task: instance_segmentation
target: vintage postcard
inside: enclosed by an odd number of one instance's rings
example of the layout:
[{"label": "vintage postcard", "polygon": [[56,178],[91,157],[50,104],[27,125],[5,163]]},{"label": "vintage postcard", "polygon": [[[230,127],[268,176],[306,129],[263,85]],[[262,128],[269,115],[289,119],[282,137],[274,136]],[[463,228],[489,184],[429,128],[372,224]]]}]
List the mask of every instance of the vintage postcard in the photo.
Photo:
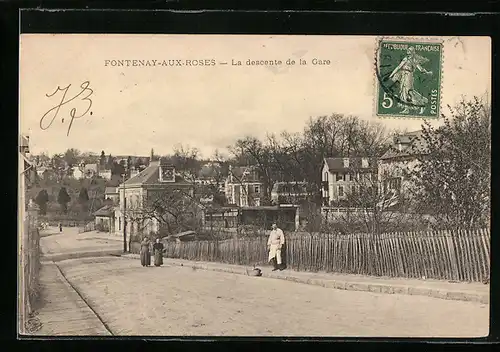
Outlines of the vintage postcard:
[{"label": "vintage postcard", "polygon": [[491,107],[491,38],[394,36],[389,33],[384,36],[226,35],[22,34],[20,38],[19,195],[19,333],[25,336],[309,336],[348,337],[481,337],[489,334]]}]

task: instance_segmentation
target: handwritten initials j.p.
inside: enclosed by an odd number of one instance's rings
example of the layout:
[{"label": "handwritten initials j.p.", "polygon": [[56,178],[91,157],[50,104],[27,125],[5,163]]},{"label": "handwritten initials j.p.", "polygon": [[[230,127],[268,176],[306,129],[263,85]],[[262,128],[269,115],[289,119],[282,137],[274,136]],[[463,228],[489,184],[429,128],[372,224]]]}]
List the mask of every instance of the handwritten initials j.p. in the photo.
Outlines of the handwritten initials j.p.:
[{"label": "handwritten initials j.p.", "polygon": [[[90,82],[85,80],[80,86],[81,90],[78,94],[71,98],[66,100],[66,96],[72,84],[70,84],[62,89],[59,85],[57,88],[52,94],[46,94],[46,97],[51,98],[49,97],[55,96],[59,91],[63,92],[62,97],[59,104],[55,106],[46,112],[42,117],[40,121],[40,128],[44,130],[48,129],[53,123],[59,112],[61,107],[65,105],[79,97],[82,96],[81,100],[84,100],[88,102],[88,107],[82,114],[78,115],[76,113],[76,108],[72,108],[70,111],[71,120],[70,120],[67,132],[68,137],[74,120],[82,117],[87,114],[90,110],[92,106],[92,101],[89,97],[93,94],[93,90],[89,88]],[[48,121],[48,124],[46,120],[52,114],[52,118]],[[64,116],[61,122],[64,123]]]}]

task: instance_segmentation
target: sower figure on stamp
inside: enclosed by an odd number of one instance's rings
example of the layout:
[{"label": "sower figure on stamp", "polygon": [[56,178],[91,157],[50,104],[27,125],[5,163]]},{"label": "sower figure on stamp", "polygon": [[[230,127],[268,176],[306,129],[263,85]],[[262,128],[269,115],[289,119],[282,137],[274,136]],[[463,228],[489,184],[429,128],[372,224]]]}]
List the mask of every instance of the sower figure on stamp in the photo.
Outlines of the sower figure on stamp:
[{"label": "sower figure on stamp", "polygon": [[399,82],[399,98],[401,101],[397,104],[403,109],[400,113],[409,113],[409,109],[419,109],[422,115],[429,98],[425,97],[416,90],[414,86],[414,72],[417,70],[428,75],[432,75],[432,71],[428,71],[420,65],[429,61],[429,59],[417,54],[414,47],[409,47],[407,53],[407,54],[399,64],[392,72],[388,78],[395,82]]},{"label": "sower figure on stamp", "polygon": [[283,270],[282,264],[281,251],[282,247],[285,242],[284,234],[282,230],[278,228],[276,224],[272,224],[272,230],[269,236],[267,245],[269,250],[269,257],[268,261],[273,263],[273,271],[279,270]]}]

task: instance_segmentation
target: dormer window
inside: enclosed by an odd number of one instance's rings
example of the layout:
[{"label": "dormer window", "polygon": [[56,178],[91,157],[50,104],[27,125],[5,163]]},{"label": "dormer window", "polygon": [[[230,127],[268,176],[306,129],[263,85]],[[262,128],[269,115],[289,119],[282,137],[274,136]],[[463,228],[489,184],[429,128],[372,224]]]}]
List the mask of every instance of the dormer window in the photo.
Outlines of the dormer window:
[{"label": "dormer window", "polygon": [[175,182],[175,169],[172,165],[160,164],[160,168],[159,173],[160,182]]}]

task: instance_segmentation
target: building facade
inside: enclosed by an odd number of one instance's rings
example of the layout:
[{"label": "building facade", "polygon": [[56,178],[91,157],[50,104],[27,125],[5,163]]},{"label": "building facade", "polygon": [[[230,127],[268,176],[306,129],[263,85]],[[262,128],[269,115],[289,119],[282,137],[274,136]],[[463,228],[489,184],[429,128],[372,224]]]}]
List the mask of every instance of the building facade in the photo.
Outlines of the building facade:
[{"label": "building facade", "polygon": [[261,201],[264,196],[263,182],[261,180],[258,170],[252,166],[245,166],[241,167],[230,167],[228,176],[225,182],[225,195],[228,204],[241,207],[256,206],[261,206]]},{"label": "building facade", "polygon": [[420,163],[419,158],[425,155],[426,146],[425,142],[422,138],[422,131],[416,131],[395,136],[390,149],[379,159],[378,172],[378,178],[383,191],[391,193],[395,196],[399,196],[402,192],[409,192],[414,186],[409,175]]},{"label": "building facade", "polygon": [[322,170],[322,199],[323,206],[337,206],[348,199],[349,195],[355,192],[359,192],[361,187],[369,187],[373,182],[377,180],[377,161],[375,158],[363,157],[350,157],[348,158],[325,158]]},{"label": "building facade", "polygon": [[159,232],[160,226],[157,220],[150,217],[146,219],[141,215],[147,200],[157,196],[161,196],[161,192],[167,192],[175,189],[179,190],[183,190],[188,194],[192,194],[193,185],[176,174],[175,168],[171,165],[164,163],[161,161],[150,162],[148,167],[116,188],[119,195],[118,204],[115,208],[115,213],[114,218],[115,224],[114,228],[117,233],[122,234],[125,219],[127,224],[127,235],[132,236],[141,233]]},{"label": "building facade", "polygon": [[273,205],[286,204],[299,204],[305,200],[310,196],[310,192],[308,190],[308,186],[307,182],[303,181],[294,181],[292,182],[278,182],[274,183],[271,193],[271,201]]}]

